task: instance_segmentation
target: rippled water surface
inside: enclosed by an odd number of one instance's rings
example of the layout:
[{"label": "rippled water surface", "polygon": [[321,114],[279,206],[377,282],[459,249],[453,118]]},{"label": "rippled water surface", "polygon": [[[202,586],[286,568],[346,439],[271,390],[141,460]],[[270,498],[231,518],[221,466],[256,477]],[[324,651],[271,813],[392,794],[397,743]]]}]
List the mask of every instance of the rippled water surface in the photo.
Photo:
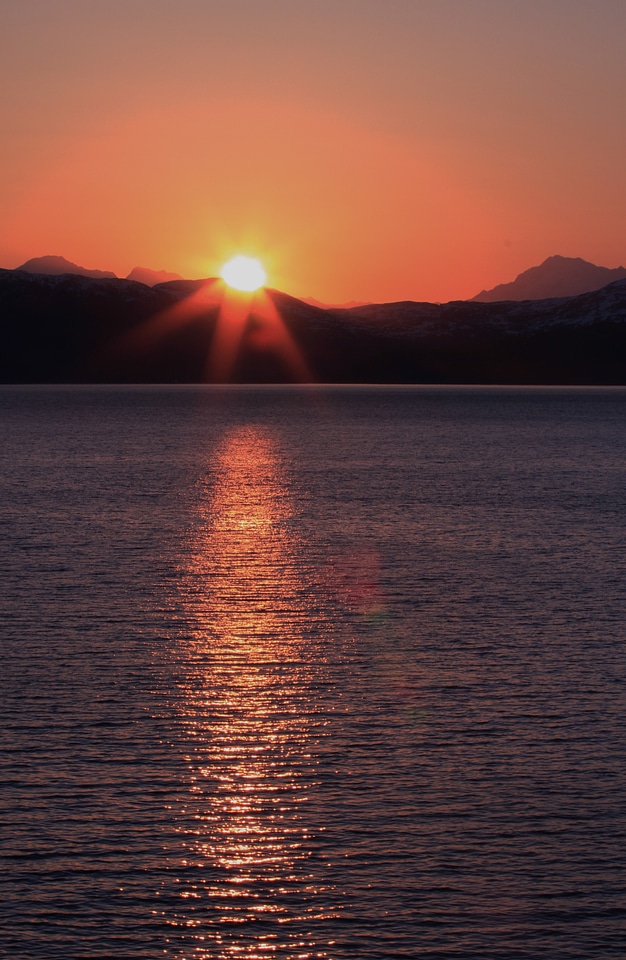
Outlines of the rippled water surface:
[{"label": "rippled water surface", "polygon": [[457,388],[2,388],[0,394],[1,716],[0,955],[28,960],[80,958],[462,958],[623,959],[626,935],[625,584],[626,391]]}]

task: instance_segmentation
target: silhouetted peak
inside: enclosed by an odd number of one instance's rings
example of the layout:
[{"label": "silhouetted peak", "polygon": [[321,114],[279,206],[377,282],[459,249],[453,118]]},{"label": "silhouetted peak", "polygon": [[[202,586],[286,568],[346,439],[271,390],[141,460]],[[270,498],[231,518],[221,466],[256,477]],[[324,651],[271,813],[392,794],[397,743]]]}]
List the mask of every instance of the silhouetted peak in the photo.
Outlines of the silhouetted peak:
[{"label": "silhouetted peak", "polygon": [[626,268],[620,267],[613,269],[595,265],[581,258],[570,258],[559,255],[553,255],[544,260],[540,265],[532,267],[518,275],[513,282],[498,285],[490,290],[483,290],[471,300],[485,302],[534,300],[561,297],[576,296],[599,289],[615,281],[626,279]]},{"label": "silhouetted peak", "polygon": [[116,279],[115,273],[109,271],[93,270],[88,269],[74,263],[61,256],[50,255],[30,259],[16,269],[26,272],[53,275],[70,274],[98,279],[109,278]]}]

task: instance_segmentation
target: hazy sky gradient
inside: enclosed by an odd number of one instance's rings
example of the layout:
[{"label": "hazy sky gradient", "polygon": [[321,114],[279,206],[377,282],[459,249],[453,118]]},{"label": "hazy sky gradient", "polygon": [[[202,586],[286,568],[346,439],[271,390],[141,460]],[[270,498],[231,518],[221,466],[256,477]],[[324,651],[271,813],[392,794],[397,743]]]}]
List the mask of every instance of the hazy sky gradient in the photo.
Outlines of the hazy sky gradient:
[{"label": "hazy sky gradient", "polygon": [[213,275],[227,256],[240,251],[261,257],[274,287],[328,301],[458,298],[503,282],[554,253],[583,257],[610,267],[626,263],[626,57],[626,2],[620,0],[266,0],[0,0],[0,266],[14,267],[29,257],[52,253],[123,276],[138,264],[191,276]]}]

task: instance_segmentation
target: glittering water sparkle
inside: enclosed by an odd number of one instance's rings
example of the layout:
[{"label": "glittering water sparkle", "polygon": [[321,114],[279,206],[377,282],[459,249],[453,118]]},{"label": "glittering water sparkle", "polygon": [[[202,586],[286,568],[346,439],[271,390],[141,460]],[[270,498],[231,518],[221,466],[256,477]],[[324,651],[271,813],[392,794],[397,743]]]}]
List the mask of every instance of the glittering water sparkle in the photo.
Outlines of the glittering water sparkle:
[{"label": "glittering water sparkle", "polygon": [[620,848],[626,816],[623,541],[626,391],[448,388],[2,388],[0,392],[2,635],[0,954],[34,960],[65,958],[387,958],[622,958],[626,877]]}]

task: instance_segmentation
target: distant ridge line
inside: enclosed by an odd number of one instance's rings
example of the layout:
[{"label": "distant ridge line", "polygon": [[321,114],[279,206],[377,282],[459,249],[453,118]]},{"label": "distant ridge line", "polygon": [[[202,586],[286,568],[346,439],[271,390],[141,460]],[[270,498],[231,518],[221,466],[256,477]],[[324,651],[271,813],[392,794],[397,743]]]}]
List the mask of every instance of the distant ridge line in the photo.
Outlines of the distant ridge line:
[{"label": "distant ridge line", "polygon": [[[483,290],[465,302],[481,302],[488,303],[512,301],[539,300],[577,296],[598,290],[615,281],[626,279],[626,267],[608,268],[594,264],[581,258],[572,258],[555,255],[519,274],[513,282],[499,284],[488,290]],[[30,259],[15,269],[28,273],[55,276],[72,275],[97,279],[118,279],[114,272],[86,268],[58,255],[48,255]],[[152,287],[165,283],[185,281],[180,275],[166,270],[154,270],[139,266],[132,269],[126,279]],[[329,304],[312,297],[300,298],[302,302],[322,310],[357,310],[372,305],[371,301],[352,301]],[[400,302],[414,302],[404,299]]]}]

